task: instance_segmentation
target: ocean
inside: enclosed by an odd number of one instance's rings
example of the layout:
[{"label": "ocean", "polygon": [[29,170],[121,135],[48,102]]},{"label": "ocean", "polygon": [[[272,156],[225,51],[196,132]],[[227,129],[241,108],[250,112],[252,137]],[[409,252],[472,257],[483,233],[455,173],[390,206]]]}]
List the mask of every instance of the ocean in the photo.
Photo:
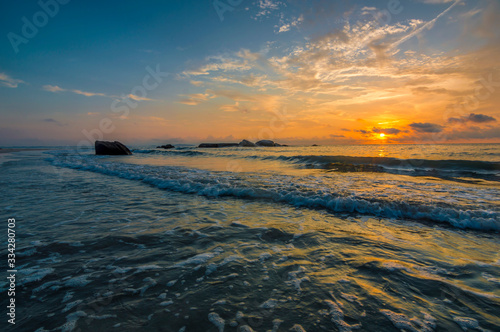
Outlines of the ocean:
[{"label": "ocean", "polygon": [[[7,327],[14,331],[421,331],[500,331],[500,144],[453,144],[445,145],[372,145],[235,148],[202,148],[186,145],[167,150],[144,146],[131,148],[133,156],[95,156],[92,150],[80,151],[65,147],[0,155],[0,208],[6,225],[9,218],[16,220],[16,325]],[[4,278],[0,284],[2,293],[6,293],[10,283]],[[2,308],[9,303],[2,297]]]}]

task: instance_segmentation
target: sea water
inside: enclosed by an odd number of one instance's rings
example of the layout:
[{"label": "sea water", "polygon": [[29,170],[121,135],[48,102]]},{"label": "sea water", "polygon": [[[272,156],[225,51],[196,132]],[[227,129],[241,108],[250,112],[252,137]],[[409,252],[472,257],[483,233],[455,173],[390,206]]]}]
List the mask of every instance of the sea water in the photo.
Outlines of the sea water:
[{"label": "sea water", "polygon": [[[95,156],[92,152],[64,148],[8,154],[0,164],[1,208],[4,219],[16,218],[16,330],[29,331],[225,331],[387,331],[500,330],[500,145],[490,144],[462,145],[365,145],[353,146],[202,149],[187,145],[167,150],[135,146],[132,156]],[[8,290],[7,280],[0,283],[2,294]]]}]

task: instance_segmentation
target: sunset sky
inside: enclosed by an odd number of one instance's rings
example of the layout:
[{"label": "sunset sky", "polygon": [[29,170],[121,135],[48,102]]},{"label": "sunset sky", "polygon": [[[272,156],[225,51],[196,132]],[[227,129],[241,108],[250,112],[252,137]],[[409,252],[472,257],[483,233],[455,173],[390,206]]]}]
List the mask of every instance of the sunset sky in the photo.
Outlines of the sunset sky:
[{"label": "sunset sky", "polygon": [[0,12],[0,146],[19,145],[74,145],[91,137],[118,140],[128,144],[188,143],[269,139],[292,144],[500,142],[500,1],[490,0],[279,1],[275,0],[157,1],[69,1],[42,0],[48,15],[37,1],[3,2]]}]

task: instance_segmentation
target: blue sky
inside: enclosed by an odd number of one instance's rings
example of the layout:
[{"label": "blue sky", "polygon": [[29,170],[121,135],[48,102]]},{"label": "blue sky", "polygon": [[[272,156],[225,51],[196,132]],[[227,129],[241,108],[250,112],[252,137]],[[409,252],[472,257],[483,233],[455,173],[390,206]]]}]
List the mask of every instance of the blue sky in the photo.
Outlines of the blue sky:
[{"label": "blue sky", "polygon": [[[119,139],[132,144],[174,141],[196,142],[211,139],[227,140],[268,138],[299,142],[312,140],[327,143],[356,143],[377,141],[380,130],[387,129],[383,139],[388,142],[455,141],[498,141],[499,99],[494,92],[475,106],[446,112],[474,99],[474,87],[481,87],[481,80],[500,81],[497,65],[500,15],[498,1],[489,0],[287,1],[266,0],[168,1],[68,1],[42,1],[46,4],[57,4],[57,13],[52,17],[46,14],[38,1],[3,2],[0,17],[0,145],[75,144],[87,138],[81,131],[98,130],[101,119],[111,119],[114,129],[102,134],[104,139]],[[148,68],[169,74],[143,97],[140,93]],[[112,105],[127,98],[136,105],[125,114],[113,112]],[[35,36],[26,36],[22,26],[40,19]],[[434,125],[443,134],[415,130],[415,123]],[[282,125],[270,125],[277,113]],[[13,38],[24,38],[25,43],[12,44]],[[480,114],[487,117],[474,117],[469,114]],[[451,118],[465,120],[447,121]]]}]

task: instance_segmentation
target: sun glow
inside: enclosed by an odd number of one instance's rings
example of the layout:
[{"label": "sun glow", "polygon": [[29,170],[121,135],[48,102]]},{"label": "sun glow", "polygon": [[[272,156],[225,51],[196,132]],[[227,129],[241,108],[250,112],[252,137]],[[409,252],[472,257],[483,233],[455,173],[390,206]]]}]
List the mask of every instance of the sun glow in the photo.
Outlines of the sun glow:
[{"label": "sun glow", "polygon": [[380,133],[379,137],[380,135],[380,138],[384,138],[385,136],[385,134],[384,133]]}]

